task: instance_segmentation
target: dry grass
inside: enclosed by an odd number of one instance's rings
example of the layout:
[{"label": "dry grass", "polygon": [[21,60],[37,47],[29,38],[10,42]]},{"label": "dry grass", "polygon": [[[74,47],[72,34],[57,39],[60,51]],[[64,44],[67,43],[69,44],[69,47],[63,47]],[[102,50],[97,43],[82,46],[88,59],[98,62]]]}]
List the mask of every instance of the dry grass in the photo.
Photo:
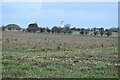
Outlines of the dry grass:
[{"label": "dry grass", "polygon": [[3,32],[3,39],[2,37],[3,45],[3,50],[11,50],[16,51],[14,50],[18,51],[20,49],[22,51],[24,51],[28,49],[28,52],[30,48],[35,49],[37,50],[35,51],[41,51],[42,48],[44,52],[44,48],[46,50],[56,51],[54,50],[65,50],[80,49],[95,48],[100,47],[104,47],[117,46],[117,37],[106,37],[108,36],[104,37],[90,36],[73,35],[65,34],[67,35],[61,34],[49,34],[43,33],[45,34],[35,33],[30,33],[14,32]]},{"label": "dry grass", "polygon": [[118,78],[117,74],[118,74],[117,68],[120,64],[118,63],[119,61],[117,57],[117,46],[118,41],[117,37],[111,37],[103,36],[105,37],[95,36],[84,36],[72,34],[57,34],[37,33],[33,33],[13,32],[8,32],[4,31],[2,35],[3,35],[2,39],[3,43],[2,45],[3,53],[3,76],[4,78],[13,77],[18,78],[22,77],[27,78],[73,78]]}]

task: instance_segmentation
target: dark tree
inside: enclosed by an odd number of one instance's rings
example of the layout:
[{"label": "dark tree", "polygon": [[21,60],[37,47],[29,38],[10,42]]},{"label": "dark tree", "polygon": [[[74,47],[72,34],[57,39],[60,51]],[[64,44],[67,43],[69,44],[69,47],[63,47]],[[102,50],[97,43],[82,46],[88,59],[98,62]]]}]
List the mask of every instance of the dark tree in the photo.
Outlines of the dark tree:
[{"label": "dark tree", "polygon": [[4,31],[6,27],[4,26],[0,27],[2,28],[2,31]]},{"label": "dark tree", "polygon": [[100,31],[100,35],[103,36],[104,35],[104,31]]},{"label": "dark tree", "polygon": [[64,26],[61,30],[62,33],[66,34],[67,33],[71,33],[70,27],[71,25],[70,24],[66,24],[65,27]]},{"label": "dark tree", "polygon": [[63,29],[66,31],[69,31],[69,27],[67,26],[66,25]]},{"label": "dark tree", "polygon": [[43,33],[44,31],[44,29],[43,28],[39,28],[40,33]]},{"label": "dark tree", "polygon": [[86,29],[85,31],[85,35],[88,35],[89,33]]},{"label": "dark tree", "polygon": [[113,32],[118,32],[119,30],[119,28],[118,27],[114,27],[109,29]]},{"label": "dark tree", "polygon": [[83,35],[84,35],[84,31],[80,31],[80,34]]},{"label": "dark tree", "polygon": [[95,36],[98,35],[98,31],[94,31],[96,32],[93,33]]},{"label": "dark tree", "polygon": [[85,30],[87,31],[91,31],[91,29],[89,28],[87,29]]},{"label": "dark tree", "polygon": [[29,24],[27,30],[29,32],[37,32],[35,31],[39,30],[39,28],[37,24],[38,23],[31,23],[33,24]]},{"label": "dark tree", "polygon": [[102,27],[98,29],[100,30],[98,31],[104,31],[104,28]]},{"label": "dark tree", "polygon": [[109,29],[105,29],[105,31],[109,31]]},{"label": "dark tree", "polygon": [[76,31],[80,31],[80,28],[77,28]]},{"label": "dark tree", "polygon": [[83,28],[80,29],[80,34],[83,35],[84,35],[85,31],[85,29]]},{"label": "dark tree", "polygon": [[110,35],[112,35],[112,30],[111,32],[110,30],[106,32],[106,34],[109,38]]},{"label": "dark tree", "polygon": [[102,27],[100,28],[99,29],[101,37],[102,36],[104,35],[104,28]]},{"label": "dark tree", "polygon": [[71,30],[69,30],[68,33],[71,34],[74,32]]},{"label": "dark tree", "polygon": [[95,27],[91,29],[94,31],[97,31],[97,28]]},{"label": "dark tree", "polygon": [[43,29],[43,34],[45,32],[45,28],[41,28]]},{"label": "dark tree", "polygon": [[74,30],[75,32],[76,28],[77,27],[72,27],[74,28],[70,28],[70,30]]},{"label": "dark tree", "polygon": [[52,29],[52,33],[59,33],[59,30],[57,26],[54,26]]},{"label": "dark tree", "polygon": [[48,28],[46,28],[46,32],[50,33],[51,30]]}]

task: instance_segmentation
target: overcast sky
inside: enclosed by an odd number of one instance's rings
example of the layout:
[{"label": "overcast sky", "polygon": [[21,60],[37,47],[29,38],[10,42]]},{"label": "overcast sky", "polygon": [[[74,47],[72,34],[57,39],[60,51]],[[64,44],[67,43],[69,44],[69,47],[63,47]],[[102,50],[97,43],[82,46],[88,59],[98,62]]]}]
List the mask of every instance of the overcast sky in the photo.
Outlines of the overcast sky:
[{"label": "overcast sky", "polygon": [[36,22],[41,27],[48,27],[50,28],[56,25],[57,26],[61,26],[60,23],[60,21],[65,21],[65,24],[71,24],[72,27],[88,28],[95,27],[105,27],[103,28],[117,27],[118,25],[118,3],[116,2],[5,2],[3,3],[2,4],[2,25],[13,24],[17,24],[21,27],[23,28],[27,28],[28,26],[28,24]]}]

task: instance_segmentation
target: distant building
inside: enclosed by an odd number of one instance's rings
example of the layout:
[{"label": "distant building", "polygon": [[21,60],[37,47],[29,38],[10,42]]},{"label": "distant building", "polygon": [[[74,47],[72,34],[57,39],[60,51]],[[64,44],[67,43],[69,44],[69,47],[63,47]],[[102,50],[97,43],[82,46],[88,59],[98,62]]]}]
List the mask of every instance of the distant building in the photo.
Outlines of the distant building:
[{"label": "distant building", "polygon": [[61,26],[62,28],[66,25],[64,25],[64,21],[61,21]]},{"label": "distant building", "polygon": [[22,31],[22,28],[19,28],[21,27],[15,24],[9,24],[5,26],[5,30],[8,31]]}]

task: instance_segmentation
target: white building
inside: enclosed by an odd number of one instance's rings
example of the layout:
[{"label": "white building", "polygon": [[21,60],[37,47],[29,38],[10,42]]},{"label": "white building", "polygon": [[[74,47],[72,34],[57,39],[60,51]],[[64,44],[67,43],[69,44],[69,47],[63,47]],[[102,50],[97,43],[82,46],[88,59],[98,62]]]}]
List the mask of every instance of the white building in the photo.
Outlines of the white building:
[{"label": "white building", "polygon": [[61,21],[61,27],[62,29],[65,25],[64,26],[64,21]]},{"label": "white building", "polygon": [[5,30],[8,31],[21,31],[22,30],[18,25],[14,24],[9,24],[5,26]]}]

